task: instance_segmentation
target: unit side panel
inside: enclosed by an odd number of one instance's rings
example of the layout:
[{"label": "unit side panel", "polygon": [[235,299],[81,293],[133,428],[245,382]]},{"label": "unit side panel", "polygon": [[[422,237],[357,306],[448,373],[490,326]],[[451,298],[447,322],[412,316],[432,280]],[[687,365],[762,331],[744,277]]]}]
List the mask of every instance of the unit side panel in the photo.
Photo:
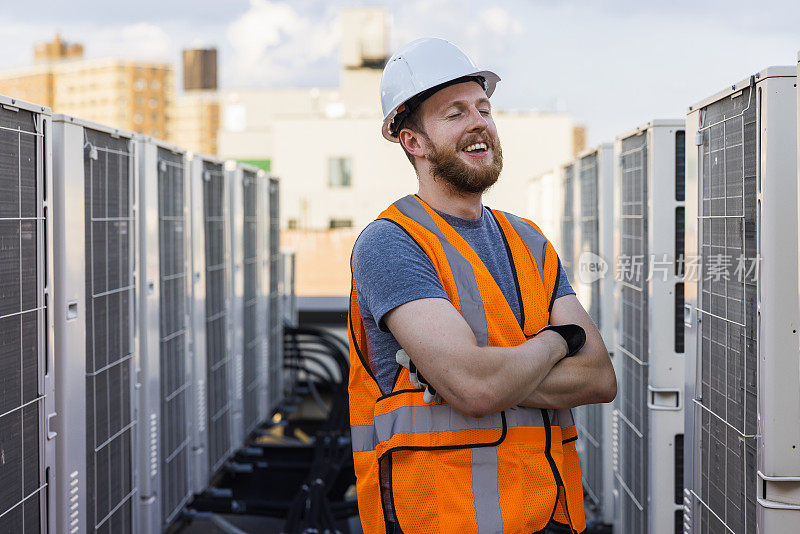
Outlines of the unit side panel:
[{"label": "unit side panel", "polygon": [[191,201],[188,212],[191,228],[190,254],[192,263],[190,284],[191,294],[190,306],[191,310],[191,345],[189,354],[192,364],[192,405],[194,406],[192,432],[192,463],[193,479],[192,488],[194,492],[200,492],[205,488],[210,476],[210,470],[208,458],[208,403],[206,321],[206,285],[205,234],[205,212],[204,201],[205,185],[202,160],[192,159],[190,163],[189,189]]},{"label": "unit side panel", "polygon": [[575,195],[574,193],[575,183],[576,165],[573,163],[563,167],[561,180],[563,207],[562,209],[560,250],[558,250],[560,260],[569,280],[573,280],[575,276],[574,272],[575,266]]},{"label": "unit side panel", "polygon": [[54,494],[56,532],[85,531],[87,522],[86,495],[86,456],[85,351],[85,321],[81,319],[85,313],[85,267],[84,242],[81,230],[84,226],[83,191],[83,129],[75,125],[58,122],[53,125],[54,137],[53,179],[54,253],[54,285],[53,289],[55,406],[57,415],[53,421],[56,434],[56,458]]},{"label": "unit side panel", "polygon": [[137,234],[138,252],[137,278],[143,282],[137,286],[139,335],[138,344],[139,420],[143,423],[138,432],[138,475],[140,528],[141,532],[155,532],[159,530],[160,503],[159,473],[159,444],[161,423],[159,401],[160,374],[158,361],[160,285],[156,283],[159,266],[158,246],[157,203],[156,147],[144,139],[136,140],[136,179],[138,183],[135,194],[135,209],[139,226]]},{"label": "unit side panel", "polygon": [[760,309],[759,332],[759,354],[763,355],[759,372],[759,432],[763,437],[760,448],[760,470],[765,476],[800,477],[800,425],[793,423],[800,420],[800,384],[798,380],[796,351],[798,344],[798,306],[794,299],[783,298],[787,294],[798,294],[794,275],[798,271],[797,250],[794,240],[787,241],[784,235],[787,225],[796,227],[797,207],[795,200],[797,188],[796,125],[796,100],[795,77],[769,78],[758,85],[759,97],[759,130],[760,146],[759,185],[761,196],[759,219],[759,250],[760,260],[759,305]]},{"label": "unit side panel", "polygon": [[[696,388],[699,366],[700,339],[698,335],[699,322],[696,310],[698,303],[698,276],[686,276],[684,288],[685,363],[684,397],[685,395],[684,430],[685,455],[684,466],[684,532],[692,532],[698,505],[694,494],[698,485],[699,468],[697,468],[696,457],[699,453],[697,446],[698,427],[701,417],[700,407],[698,403]],[[695,142],[699,118],[699,112],[688,113],[686,123],[685,168],[685,249],[686,257],[697,256],[699,252],[698,231],[698,164],[698,147]]]},{"label": "unit side panel", "polygon": [[228,222],[230,258],[230,300],[228,321],[229,325],[229,341],[231,353],[231,367],[229,391],[232,405],[231,444],[237,444],[243,439],[243,353],[244,349],[243,338],[243,322],[244,318],[243,301],[244,284],[243,253],[244,238],[243,203],[243,186],[242,169],[239,165],[226,171],[228,190]]},{"label": "unit side panel", "polygon": [[279,185],[276,179],[270,177],[269,182],[269,331],[270,343],[269,366],[269,380],[268,389],[271,393],[271,404],[274,408],[281,401],[283,394],[283,332],[281,302],[281,288],[280,284],[281,274],[279,201]]}]

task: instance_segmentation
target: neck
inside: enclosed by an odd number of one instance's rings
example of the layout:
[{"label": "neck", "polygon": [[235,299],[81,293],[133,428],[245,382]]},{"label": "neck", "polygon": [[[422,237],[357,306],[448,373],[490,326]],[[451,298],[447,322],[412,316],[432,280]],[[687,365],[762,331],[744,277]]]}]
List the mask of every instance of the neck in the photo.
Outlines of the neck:
[{"label": "neck", "polygon": [[457,191],[448,183],[440,179],[436,179],[428,173],[420,173],[418,196],[430,206],[439,211],[462,219],[475,220],[482,215],[482,193],[465,193]]}]

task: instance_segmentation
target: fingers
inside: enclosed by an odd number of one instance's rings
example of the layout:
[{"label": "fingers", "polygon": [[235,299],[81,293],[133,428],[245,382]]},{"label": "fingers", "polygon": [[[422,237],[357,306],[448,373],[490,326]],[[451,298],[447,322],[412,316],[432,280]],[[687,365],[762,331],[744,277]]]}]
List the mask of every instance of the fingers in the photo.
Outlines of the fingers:
[{"label": "fingers", "polygon": [[426,388],[423,394],[423,401],[427,404],[433,403],[442,404],[442,397],[436,391],[434,387],[427,384],[422,376],[418,371],[405,350],[401,349],[396,352],[396,360],[399,365],[409,370],[409,379],[412,386],[416,389]]}]

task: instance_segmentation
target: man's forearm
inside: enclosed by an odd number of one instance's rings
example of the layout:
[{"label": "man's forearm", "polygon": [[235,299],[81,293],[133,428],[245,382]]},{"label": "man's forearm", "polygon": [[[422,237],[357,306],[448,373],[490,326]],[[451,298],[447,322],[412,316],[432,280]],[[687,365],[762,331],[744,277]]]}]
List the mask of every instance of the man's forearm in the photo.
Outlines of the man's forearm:
[{"label": "man's forearm", "polygon": [[521,404],[525,406],[552,409],[565,409],[587,404],[609,402],[613,399],[613,395],[609,397],[608,393],[609,387],[606,383],[610,365],[610,361],[603,362],[600,358],[608,359],[608,355],[597,355],[581,351],[573,357],[564,359],[555,365],[537,387]]},{"label": "man's forearm", "polygon": [[548,332],[517,347],[478,347],[479,354],[475,361],[480,362],[480,366],[472,369],[470,373],[472,380],[483,385],[486,390],[495,394],[485,396],[491,401],[487,407],[487,413],[492,413],[517,405],[532,394],[552,371],[553,362],[557,362],[565,354],[566,344],[560,336],[553,332]]}]

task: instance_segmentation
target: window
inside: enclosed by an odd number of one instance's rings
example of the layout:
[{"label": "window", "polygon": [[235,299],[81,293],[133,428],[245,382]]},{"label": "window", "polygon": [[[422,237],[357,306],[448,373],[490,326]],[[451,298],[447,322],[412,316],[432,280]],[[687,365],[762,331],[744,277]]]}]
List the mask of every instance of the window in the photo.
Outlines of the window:
[{"label": "window", "polygon": [[157,90],[160,89],[160,84],[159,80],[155,79],[153,80],[152,80],[150,84],[150,88],[153,90]]},{"label": "window", "polygon": [[350,158],[338,157],[330,157],[328,161],[329,163],[329,172],[328,183],[329,187],[349,187],[351,184],[351,162]]},{"label": "window", "polygon": [[146,86],[146,81],[142,78],[138,78],[135,82],[134,86],[135,90],[140,91],[144,90]]},{"label": "window", "polygon": [[350,228],[353,226],[352,219],[337,219],[333,218],[335,219],[330,219],[329,224],[329,229],[344,228]]},{"label": "window", "polygon": [[292,230],[298,229],[297,228],[297,219],[293,218],[291,218],[287,220],[287,229]]}]

